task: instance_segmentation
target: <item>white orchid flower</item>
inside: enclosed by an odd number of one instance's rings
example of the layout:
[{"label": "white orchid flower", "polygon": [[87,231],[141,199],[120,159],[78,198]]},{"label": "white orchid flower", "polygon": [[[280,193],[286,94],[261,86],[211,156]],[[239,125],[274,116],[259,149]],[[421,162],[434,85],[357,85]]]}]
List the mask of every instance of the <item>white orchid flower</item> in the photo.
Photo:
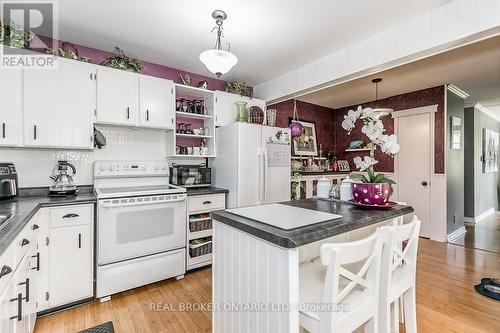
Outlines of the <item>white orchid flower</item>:
[{"label": "white orchid flower", "polygon": [[369,108],[364,108],[366,109],[362,109],[362,113],[360,118],[363,119],[367,119],[378,120],[378,117],[374,110],[375,109]]},{"label": "white orchid flower", "polygon": [[357,169],[358,169],[362,172],[366,170],[372,166],[378,163],[378,161],[373,158],[369,156],[365,156],[362,160],[362,158],[358,156],[353,159],[353,160],[355,164]]},{"label": "white orchid flower", "polygon": [[355,123],[359,117],[361,115],[362,111],[359,107],[357,111],[351,110],[348,111],[347,115],[344,116],[344,120],[342,123],[342,127],[349,132],[355,127]]},{"label": "white orchid flower", "polygon": [[368,136],[368,138],[372,141],[376,143],[383,134],[384,130],[385,130],[382,122],[380,121],[368,121],[362,128],[362,133],[363,133]]},{"label": "white orchid flower", "polygon": [[397,154],[399,152],[400,148],[399,144],[397,142],[397,136],[393,134],[389,135],[382,135],[381,140],[380,146],[383,153],[393,155]]}]

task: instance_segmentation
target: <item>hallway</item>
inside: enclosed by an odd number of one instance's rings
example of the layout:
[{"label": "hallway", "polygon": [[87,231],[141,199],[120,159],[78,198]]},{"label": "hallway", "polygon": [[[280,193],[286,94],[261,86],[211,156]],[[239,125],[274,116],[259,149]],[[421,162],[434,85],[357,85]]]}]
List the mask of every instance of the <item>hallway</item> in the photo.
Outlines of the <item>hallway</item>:
[{"label": "hallway", "polygon": [[500,215],[495,213],[496,214],[492,214],[482,221],[476,224],[469,223],[465,223],[466,232],[465,235],[459,237],[450,243],[452,244],[464,246],[468,248],[478,249],[495,253],[500,253]]}]

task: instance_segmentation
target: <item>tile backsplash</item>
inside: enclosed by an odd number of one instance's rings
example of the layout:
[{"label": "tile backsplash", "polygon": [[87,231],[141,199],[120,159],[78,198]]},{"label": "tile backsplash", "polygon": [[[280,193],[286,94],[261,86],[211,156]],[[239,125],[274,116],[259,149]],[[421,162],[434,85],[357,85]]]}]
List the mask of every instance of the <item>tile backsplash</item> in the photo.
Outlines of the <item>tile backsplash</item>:
[{"label": "tile backsplash", "polygon": [[165,160],[167,156],[167,132],[157,130],[125,128],[106,126],[96,126],[106,137],[107,145],[100,150],[96,148],[92,151],[88,150],[12,148],[0,148],[0,162],[13,162],[17,167],[19,182],[19,187],[26,187],[49,186],[53,182],[49,178],[58,160],[67,160],[76,167],[77,173],[74,179],[77,185],[91,185],[93,181],[93,162],[97,160]]}]

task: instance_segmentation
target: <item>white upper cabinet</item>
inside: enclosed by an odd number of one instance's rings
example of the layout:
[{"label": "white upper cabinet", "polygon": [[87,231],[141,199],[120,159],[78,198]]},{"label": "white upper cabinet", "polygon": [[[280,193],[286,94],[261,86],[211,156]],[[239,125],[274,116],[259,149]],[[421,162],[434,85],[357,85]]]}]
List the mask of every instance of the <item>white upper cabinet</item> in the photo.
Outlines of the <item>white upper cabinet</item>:
[{"label": "white upper cabinet", "polygon": [[174,129],[174,84],[172,81],[153,77],[139,77],[139,126],[162,129]]},{"label": "white upper cabinet", "polygon": [[23,107],[23,83],[23,74],[22,69],[2,69],[0,72],[0,100],[2,101],[2,105],[0,109],[0,145],[15,146],[20,145],[22,140],[21,123]]},{"label": "white upper cabinet", "polygon": [[235,103],[241,101],[246,102],[248,107],[255,106],[259,106],[265,113],[266,109],[266,105],[265,101],[254,98],[251,98],[234,94],[221,91],[215,91],[215,126],[222,126],[231,124],[235,122],[237,113]]},{"label": "white upper cabinet", "polygon": [[66,147],[88,149],[93,148],[93,132],[92,115],[95,109],[95,67],[80,62],[58,59],[58,68],[45,70],[33,69],[24,70],[24,145],[29,146],[58,147]]},{"label": "white upper cabinet", "polygon": [[97,68],[97,109],[96,122],[101,124],[124,125],[135,126],[138,122],[139,98],[139,79],[137,75],[123,71],[113,69],[101,68]]}]

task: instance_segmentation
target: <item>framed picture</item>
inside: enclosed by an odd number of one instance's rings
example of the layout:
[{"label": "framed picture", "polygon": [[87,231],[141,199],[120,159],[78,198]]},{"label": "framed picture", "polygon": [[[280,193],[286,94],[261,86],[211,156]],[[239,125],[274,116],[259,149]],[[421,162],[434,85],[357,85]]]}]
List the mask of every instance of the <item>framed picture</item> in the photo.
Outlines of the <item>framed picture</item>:
[{"label": "framed picture", "polygon": [[[292,153],[297,156],[301,155],[304,156],[315,156],[318,154],[317,147],[317,138],[316,134],[315,123],[306,121],[297,121],[302,124],[304,128],[304,134],[299,137],[293,138],[293,149]],[[289,124],[294,120],[289,117]]]},{"label": "framed picture", "polygon": [[489,129],[483,128],[482,149],[482,157],[483,173],[493,173],[498,171],[498,161],[499,139],[499,133],[495,131]]},{"label": "framed picture", "polygon": [[451,133],[450,148],[458,150],[461,149],[461,135],[462,123],[462,119],[458,117],[452,116],[451,119]]}]

